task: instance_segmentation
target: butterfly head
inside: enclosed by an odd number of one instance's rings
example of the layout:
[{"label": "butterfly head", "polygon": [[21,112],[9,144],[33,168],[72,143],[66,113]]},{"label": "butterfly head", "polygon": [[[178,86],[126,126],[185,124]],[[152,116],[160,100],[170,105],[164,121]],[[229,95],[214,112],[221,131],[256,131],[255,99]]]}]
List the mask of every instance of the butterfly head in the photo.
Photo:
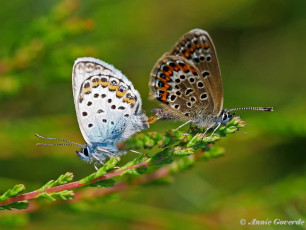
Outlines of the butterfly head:
[{"label": "butterfly head", "polygon": [[89,163],[93,162],[95,158],[93,157],[94,155],[94,151],[89,145],[85,144],[86,145],[82,146],[81,151],[76,151],[77,154],[80,159],[84,161]]},{"label": "butterfly head", "polygon": [[94,143],[81,145],[81,144],[63,139],[57,138],[47,137],[36,134],[37,137],[50,140],[56,140],[61,141],[67,143],[59,143],[49,144],[41,143],[37,143],[37,145],[44,146],[67,146],[80,147],[82,151],[76,151],[77,154],[80,159],[86,162],[90,163],[97,162],[101,164],[108,158],[112,157],[116,155],[121,155],[125,154],[125,151],[119,151],[115,144],[113,143],[103,143],[105,144],[98,143]]},{"label": "butterfly head", "polygon": [[107,160],[105,159],[118,155],[122,155],[126,153],[122,151],[119,151],[115,145],[108,144],[102,146],[100,142],[99,144],[91,144],[93,145],[86,144],[81,147],[81,151],[76,151],[77,154],[80,159],[88,163],[98,162],[102,164]]},{"label": "butterfly head", "polygon": [[236,113],[230,114],[230,111],[229,111],[225,109],[223,109],[217,120],[218,123],[226,124],[228,122],[232,120],[235,114]]},{"label": "butterfly head", "polygon": [[264,111],[273,111],[273,107],[245,107],[243,108],[225,109],[223,109],[221,113],[215,121],[216,123],[220,123],[225,124],[231,120],[232,120],[235,114],[235,113],[230,114],[230,112],[238,110],[247,110]]}]

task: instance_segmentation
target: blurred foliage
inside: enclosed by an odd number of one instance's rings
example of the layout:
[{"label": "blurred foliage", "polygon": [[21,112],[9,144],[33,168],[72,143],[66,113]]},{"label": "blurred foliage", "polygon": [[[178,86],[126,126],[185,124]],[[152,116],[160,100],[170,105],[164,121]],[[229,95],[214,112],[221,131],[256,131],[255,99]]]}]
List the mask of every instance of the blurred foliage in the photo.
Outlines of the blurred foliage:
[{"label": "blurred foliage", "polygon": [[[172,183],[162,186],[144,186],[116,196],[86,201],[71,205],[61,205],[25,215],[3,215],[0,219],[0,227],[27,227],[31,229],[53,229],[59,226],[66,229],[82,228],[93,229],[99,228],[106,229],[238,229],[240,219],[292,219],[305,218],[306,213],[305,184],[306,179],[305,164],[306,109],[305,104],[305,52],[306,27],[305,1],[274,0],[270,1],[257,0],[249,1],[204,1],[200,0],[180,1],[142,1],[138,0],[122,1],[77,1],[73,0],[43,1],[2,1],[0,16],[1,21],[0,52],[0,145],[2,150],[0,156],[0,194],[17,184],[26,184],[29,190],[43,186],[44,182],[72,170],[77,180],[93,172],[93,167],[82,162],[75,156],[74,149],[60,147],[48,148],[36,147],[35,133],[82,142],[75,115],[71,87],[71,70],[75,58],[85,56],[94,56],[114,65],[129,77],[141,94],[145,110],[148,114],[158,103],[147,100],[149,73],[157,59],[172,46],[181,35],[193,28],[202,28],[209,32],[217,49],[222,73],[226,107],[251,106],[274,106],[275,113],[239,112],[248,125],[244,130],[249,134],[237,134],[224,139],[218,144],[226,148],[226,155],[218,160],[200,163],[196,166],[175,176],[175,180],[168,178]],[[169,122],[160,122],[153,125],[150,130],[162,133],[166,130],[177,127],[179,123]],[[122,165],[136,157],[132,152],[122,158]],[[147,153],[156,152],[154,148]]]}]

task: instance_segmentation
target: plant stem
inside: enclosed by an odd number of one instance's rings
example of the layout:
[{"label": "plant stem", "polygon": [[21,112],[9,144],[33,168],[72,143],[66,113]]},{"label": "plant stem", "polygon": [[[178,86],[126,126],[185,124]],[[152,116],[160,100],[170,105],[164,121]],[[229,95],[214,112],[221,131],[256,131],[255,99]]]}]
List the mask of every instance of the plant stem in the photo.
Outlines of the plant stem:
[{"label": "plant stem", "polygon": [[144,166],[147,166],[151,163],[147,162],[143,162],[138,164],[125,168],[127,169],[121,170],[117,170],[106,174],[93,180],[88,183],[82,183],[81,180],[62,185],[61,185],[47,189],[43,191],[36,190],[36,191],[31,192],[16,196],[17,197],[12,197],[7,200],[3,201],[0,202],[0,206],[13,203],[20,201],[30,200],[36,198],[39,194],[44,193],[51,193],[58,192],[66,190],[69,190],[85,186],[99,181],[115,177],[120,175],[125,171],[137,168]]}]

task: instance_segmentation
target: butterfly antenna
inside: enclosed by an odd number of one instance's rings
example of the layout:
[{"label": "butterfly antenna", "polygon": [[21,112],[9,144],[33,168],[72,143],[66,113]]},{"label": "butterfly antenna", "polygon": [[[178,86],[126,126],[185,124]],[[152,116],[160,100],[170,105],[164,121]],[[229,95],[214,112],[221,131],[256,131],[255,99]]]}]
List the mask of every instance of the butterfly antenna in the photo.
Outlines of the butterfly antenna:
[{"label": "butterfly antenna", "polygon": [[42,143],[38,143],[35,145],[42,146],[68,146],[79,147],[79,145],[69,144],[70,143],[65,144],[67,143],[59,144],[48,144]]},{"label": "butterfly antenna", "polygon": [[66,142],[71,144],[49,144],[37,143],[37,145],[51,146],[62,145],[73,146],[78,147],[82,147],[84,146],[78,143],[62,139],[58,138],[54,138],[42,136],[37,134],[34,135],[38,137],[39,137],[39,138],[51,140],[56,140]]},{"label": "butterfly antenna", "polygon": [[263,111],[273,111],[273,107],[245,107],[243,108],[237,108],[226,110],[229,112],[239,110],[248,110]]}]

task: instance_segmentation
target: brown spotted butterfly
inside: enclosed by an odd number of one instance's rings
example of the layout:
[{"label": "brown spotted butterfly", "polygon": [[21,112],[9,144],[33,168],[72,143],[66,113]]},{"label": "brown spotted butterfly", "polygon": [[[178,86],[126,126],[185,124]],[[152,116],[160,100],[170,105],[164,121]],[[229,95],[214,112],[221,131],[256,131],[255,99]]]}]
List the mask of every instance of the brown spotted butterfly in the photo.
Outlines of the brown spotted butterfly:
[{"label": "brown spotted butterfly", "polygon": [[152,97],[160,101],[163,107],[154,110],[159,119],[174,119],[186,121],[181,127],[188,123],[192,123],[198,127],[207,128],[205,133],[211,128],[216,127],[212,134],[219,128],[221,124],[225,124],[232,119],[234,114],[228,113],[235,110],[250,110],[273,111],[273,107],[253,107],[229,109],[223,109],[223,92],[221,76],[216,51],[211,38],[206,31],[199,29],[193,29],[181,37],[177,43],[173,47],[169,53],[165,53],[157,62],[152,71],[149,85],[151,90]]}]

